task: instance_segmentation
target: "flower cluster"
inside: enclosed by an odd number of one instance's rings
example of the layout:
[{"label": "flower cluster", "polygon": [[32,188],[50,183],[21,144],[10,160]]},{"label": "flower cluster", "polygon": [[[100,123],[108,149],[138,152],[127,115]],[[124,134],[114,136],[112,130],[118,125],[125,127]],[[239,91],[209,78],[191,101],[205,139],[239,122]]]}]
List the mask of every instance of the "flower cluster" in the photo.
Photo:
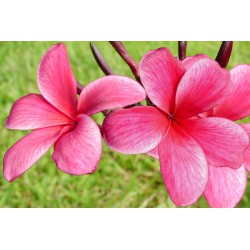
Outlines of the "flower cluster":
[{"label": "flower cluster", "polygon": [[[76,80],[71,70],[65,44],[58,44],[49,49],[42,59],[38,68],[37,81],[41,94],[30,94],[21,98],[15,102],[6,121],[6,129],[33,130],[12,146],[4,155],[4,177],[9,181],[13,181],[25,172],[54,145],[53,159],[60,170],[73,175],[89,174],[96,171],[101,157],[102,149],[102,137],[110,148],[124,154],[138,154],[145,153],[159,160],[161,174],[167,190],[174,203],[179,206],[186,206],[195,203],[203,193],[210,207],[234,207],[241,199],[245,191],[247,179],[247,171],[250,171],[250,150],[249,146],[250,124],[239,125],[234,122],[250,115],[250,65],[239,65],[229,71],[225,69],[231,53],[232,43],[223,45],[216,61],[203,54],[190,57],[185,56],[186,43],[179,43],[179,58],[175,58],[168,48],[160,48],[147,53],[141,58],[139,68],[120,42],[110,42],[129,65],[137,80],[122,76],[114,75],[107,63],[95,46],[91,43],[91,48],[98,63],[107,76],[98,79],[83,87]],[[90,116],[101,111],[106,115],[102,125],[98,125]],[[147,105],[139,104],[146,99]],[[79,100],[76,93],[80,93]]]}]

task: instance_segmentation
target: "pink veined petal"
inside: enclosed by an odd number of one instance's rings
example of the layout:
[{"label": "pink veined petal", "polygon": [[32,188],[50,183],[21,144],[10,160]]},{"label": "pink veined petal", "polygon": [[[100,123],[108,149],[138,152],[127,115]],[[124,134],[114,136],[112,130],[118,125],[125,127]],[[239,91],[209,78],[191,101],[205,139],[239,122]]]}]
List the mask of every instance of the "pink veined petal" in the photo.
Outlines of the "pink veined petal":
[{"label": "pink veined petal", "polygon": [[208,164],[217,167],[226,166],[224,167],[238,168],[242,165],[244,152],[249,144],[249,139],[245,131],[240,126],[233,122],[229,120],[223,118],[207,117],[209,118],[198,119],[180,120],[178,121],[186,132],[190,134],[199,144],[205,153]]},{"label": "pink veined petal", "polygon": [[101,133],[96,123],[89,116],[83,115],[77,116],[78,123],[74,130],[62,136],[55,144],[55,148],[52,157],[56,164],[58,168],[64,172],[75,175],[79,175],[88,174],[92,173],[96,171],[101,157],[102,149]]},{"label": "pink veined petal", "polygon": [[167,135],[159,146],[160,167],[162,176],[167,190],[174,203],[179,206],[185,206],[190,205],[196,202],[205,190],[208,178],[208,168],[205,156],[201,148],[195,140],[180,127],[176,123],[172,123]]},{"label": "pink veined petal", "polygon": [[112,149],[125,154],[132,154],[145,153],[155,148],[161,141],[165,135],[167,130],[169,126],[169,121],[166,116],[158,109],[154,107],[139,106],[127,109],[117,110],[108,115],[105,119],[103,125],[103,135],[106,142],[108,146]]},{"label": "pink veined petal", "polygon": [[[244,154],[244,167],[245,165],[246,170],[250,172],[250,147],[249,145]],[[250,124],[242,124],[241,126],[245,131],[248,135],[249,139],[250,137]]]},{"label": "pink veined petal", "polygon": [[175,96],[176,90],[181,78],[185,72],[185,69],[181,62],[172,55],[169,49],[165,48],[161,48],[156,50],[151,51],[144,55],[140,62],[139,67],[141,81],[146,90],[147,94],[152,102],[158,107],[164,111],[170,114],[174,108]]},{"label": "pink veined petal", "polygon": [[209,58],[207,55],[203,54],[197,54],[197,55],[185,58],[182,62],[184,65],[187,71],[194,63],[195,63],[200,60],[202,59]]},{"label": "pink veined petal", "polygon": [[214,108],[213,110],[213,108],[205,112],[200,114],[193,118],[203,118],[212,117],[213,115]]},{"label": "pink veined petal", "polygon": [[146,94],[144,89],[139,83],[132,79],[127,77],[114,75],[104,77],[100,78],[89,84],[83,89],[81,93],[80,98],[78,105],[78,113],[83,113],[89,115],[91,115],[107,109],[112,109],[127,106],[141,101],[146,98]]},{"label": "pink veined petal", "polygon": [[209,166],[209,176],[208,183],[206,189],[204,193],[205,198],[210,206],[216,208],[226,208],[235,207],[242,197],[246,188],[246,184],[247,178],[245,167],[243,166],[237,169],[233,169],[228,167],[222,167],[216,168],[218,167]]},{"label": "pink veined petal", "polygon": [[226,96],[230,94],[232,89],[232,85],[229,72],[225,69],[221,68],[218,63],[213,60],[209,59],[202,59],[192,65],[189,70],[187,70],[182,79],[177,89],[176,97],[176,101],[175,116],[182,118],[189,118],[193,116],[197,115],[206,111],[221,103]]},{"label": "pink veined petal", "polygon": [[65,45],[63,44],[58,44],[51,47],[43,57],[40,63],[38,70],[37,76],[38,86],[41,93],[46,100],[59,110],[72,118],[74,118],[76,114],[77,106],[77,98],[76,81],[71,69]]},{"label": "pink veined petal", "polygon": [[6,153],[3,160],[3,171],[5,179],[11,182],[13,181],[24,173],[36,162],[43,156],[61,135],[74,127],[72,126],[55,126],[53,127],[45,128],[36,130],[25,136],[15,143]]},{"label": "pink veined petal", "polygon": [[230,72],[233,85],[233,90],[230,96],[223,101],[225,102],[222,103],[214,109],[214,116],[217,116],[227,118],[231,120],[239,120],[249,115],[250,115],[250,97],[249,99],[250,93],[250,65],[239,65],[232,69]]},{"label": "pink veined petal", "polygon": [[149,155],[154,158],[159,159],[159,157],[158,146],[152,150],[146,153]]},{"label": "pink veined petal", "polygon": [[55,108],[42,97],[42,95],[36,94],[29,94],[17,100],[12,107],[10,114],[6,120],[5,127],[9,129],[28,130],[54,126],[59,125],[74,124],[74,121],[70,118]]}]

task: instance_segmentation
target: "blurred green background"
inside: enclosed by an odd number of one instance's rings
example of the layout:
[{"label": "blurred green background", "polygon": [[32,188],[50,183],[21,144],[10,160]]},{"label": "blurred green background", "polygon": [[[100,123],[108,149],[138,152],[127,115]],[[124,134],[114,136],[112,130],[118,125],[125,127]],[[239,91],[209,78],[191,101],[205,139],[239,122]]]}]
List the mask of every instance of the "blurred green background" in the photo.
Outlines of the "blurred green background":
[{"label": "blurred green background", "polygon": [[[91,175],[81,176],[72,176],[59,171],[51,158],[52,149],[35,164],[29,171],[12,183],[8,183],[3,177],[1,168],[0,175],[0,207],[175,207],[167,193],[159,171],[159,161],[146,155],[123,155],[110,150],[103,142],[103,155],[97,172]],[[57,42],[0,42],[0,127],[0,149],[1,163],[4,154],[10,146],[27,133],[27,131],[9,131],[4,128],[4,122],[15,100],[29,93],[39,93],[36,81],[36,71],[41,58],[50,46]],[[73,71],[78,81],[86,84],[104,75],[98,67],[91,53],[88,42],[65,42]],[[171,49],[174,55],[177,55],[177,42],[123,42],[127,49],[137,62],[149,50],[165,46]],[[96,42],[96,44],[107,60],[113,70],[117,74],[132,76],[128,67],[116,53],[108,42]],[[250,42],[235,42],[232,55],[228,66],[229,70],[237,64],[250,63]],[[221,43],[217,42],[188,42],[187,56],[206,52],[210,57],[215,58]],[[245,194],[238,207],[250,207],[250,185],[249,183]],[[208,207],[206,200],[202,197],[193,207]],[[95,119],[100,123],[103,119],[102,115],[95,115]]]}]

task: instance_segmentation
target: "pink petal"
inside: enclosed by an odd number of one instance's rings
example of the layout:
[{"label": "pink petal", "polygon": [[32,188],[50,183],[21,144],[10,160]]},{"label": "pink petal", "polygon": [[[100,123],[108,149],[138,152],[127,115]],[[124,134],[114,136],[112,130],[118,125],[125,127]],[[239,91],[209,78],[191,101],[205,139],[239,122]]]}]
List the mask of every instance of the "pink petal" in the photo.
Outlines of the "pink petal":
[{"label": "pink petal", "polygon": [[165,135],[167,130],[169,126],[169,121],[165,115],[158,109],[154,107],[140,106],[127,109],[117,110],[108,115],[104,121],[103,126],[104,139],[106,140],[108,146],[113,149],[119,152],[127,154],[132,154],[145,153],[151,150],[157,146],[161,141]]},{"label": "pink petal", "polygon": [[228,71],[220,67],[218,63],[213,60],[209,59],[201,59],[190,67],[190,68],[184,75],[178,87],[176,95],[176,104],[175,115],[182,118],[188,118],[207,111],[222,102],[223,98],[231,93],[231,85],[230,75]]},{"label": "pink petal", "polygon": [[159,159],[158,145],[157,147],[147,153],[149,155],[154,158]]},{"label": "pink petal", "polygon": [[49,128],[39,129],[34,131],[22,138],[11,147],[6,153],[4,157],[3,164],[4,177],[9,181],[13,181],[20,176],[25,172],[37,161],[43,156],[54,143],[62,134],[67,132],[68,130],[72,129],[72,126],[55,126]]},{"label": "pink petal", "polygon": [[161,173],[167,190],[174,203],[179,206],[185,206],[190,205],[196,202],[205,190],[208,178],[208,169],[205,156],[201,148],[196,141],[181,128],[177,124],[173,123],[167,135],[163,141],[159,146],[159,152],[161,168]]},{"label": "pink petal", "polygon": [[209,178],[207,186],[204,195],[210,207],[221,208],[235,207],[236,205],[241,199],[243,195],[246,188],[246,182],[247,180],[246,171],[243,165],[238,169],[234,169],[227,167],[218,167],[220,168],[209,166]]},{"label": "pink petal", "polygon": [[197,55],[185,58],[182,62],[184,65],[187,71],[194,63],[195,63],[202,59],[209,58],[207,55],[203,54],[197,54]]},{"label": "pink petal", "polygon": [[137,82],[127,77],[112,75],[98,79],[89,84],[85,87],[81,93],[78,108],[78,113],[82,113],[90,115],[94,114],[107,109],[112,109],[127,106],[141,101],[145,99],[146,95],[145,91],[141,85]]},{"label": "pink petal", "polygon": [[230,72],[233,85],[233,90],[231,95],[226,98],[223,103],[216,107],[214,111],[214,116],[217,116],[227,118],[231,120],[239,120],[249,115],[250,115],[250,97],[249,99],[250,93],[250,65],[239,65],[231,70]]},{"label": "pink petal", "polygon": [[55,149],[52,157],[56,163],[58,168],[63,171],[70,174],[77,175],[89,174],[95,172],[98,166],[101,157],[102,149],[101,133],[97,125],[89,116],[83,115],[77,116],[78,124],[74,130],[64,135],[57,141],[55,145]]},{"label": "pink petal", "polygon": [[74,118],[76,114],[77,104],[77,98],[76,81],[72,72],[69,61],[65,44],[58,44],[51,47],[44,56],[41,61],[38,70],[37,78],[38,84],[39,89],[44,98],[55,107],[70,117]]},{"label": "pink petal", "polygon": [[169,49],[165,48],[161,48],[156,50],[148,52],[149,53],[145,54],[140,62],[139,67],[140,75],[142,83],[146,90],[148,96],[153,103],[164,111],[171,114],[174,108],[175,95],[178,84],[185,71],[185,69],[181,62],[172,55]]},{"label": "pink petal", "polygon": [[[249,145],[244,154],[244,165],[247,171],[250,171],[250,147]],[[245,131],[248,135],[249,139],[250,137],[250,124],[244,124],[240,126],[245,130]]]},{"label": "pink petal", "polygon": [[74,124],[74,121],[70,118],[55,108],[42,97],[42,95],[34,94],[29,94],[17,100],[12,107],[10,114],[5,123],[6,128],[11,129],[27,130],[31,129],[35,129],[53,126],[59,125]]},{"label": "pink petal", "polygon": [[240,126],[233,122],[229,120],[223,118],[207,117],[209,118],[197,119],[192,119],[179,121],[184,130],[191,135],[199,144],[202,148],[206,156],[209,165],[216,166],[214,167],[226,166],[234,168],[238,168],[242,165],[243,161],[243,155],[245,150],[249,144],[249,140],[246,133]]}]

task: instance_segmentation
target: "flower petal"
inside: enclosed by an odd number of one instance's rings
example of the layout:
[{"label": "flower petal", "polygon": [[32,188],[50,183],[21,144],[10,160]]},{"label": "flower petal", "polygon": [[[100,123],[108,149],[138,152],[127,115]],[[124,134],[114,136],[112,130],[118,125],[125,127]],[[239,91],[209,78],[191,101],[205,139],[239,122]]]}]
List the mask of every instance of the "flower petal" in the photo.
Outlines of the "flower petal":
[{"label": "flower petal", "polygon": [[146,153],[149,155],[154,158],[159,159],[159,157],[158,146],[148,152]]},{"label": "flower petal", "polygon": [[72,126],[56,126],[48,128],[40,129],[36,130],[25,136],[15,143],[6,153],[3,160],[3,170],[5,179],[9,181],[13,181],[20,176],[25,172],[37,161],[42,157],[60,136],[65,133],[70,129],[72,129]]},{"label": "flower petal", "polygon": [[229,72],[225,69],[221,68],[218,63],[213,60],[209,59],[202,59],[197,62],[193,64],[190,68],[184,75],[177,89],[176,97],[176,101],[175,116],[183,118],[189,118],[193,116],[197,115],[206,111],[221,103],[225,97],[231,93],[232,88],[231,83],[230,76]]},{"label": "flower petal", "polygon": [[185,72],[185,69],[181,62],[172,55],[169,49],[165,48],[161,48],[156,50],[151,51],[144,55],[139,65],[140,76],[142,83],[146,90],[147,94],[152,102],[158,107],[167,113],[171,113],[174,109],[175,95],[177,87],[181,78]]},{"label": "flower petal", "polygon": [[132,79],[127,77],[119,76],[115,75],[111,75],[99,79],[89,84],[82,90],[78,106],[78,113],[82,113],[84,114],[91,115],[107,109],[112,109],[127,106],[141,101],[146,98],[146,94],[144,89],[139,83]]},{"label": "flower petal", "polygon": [[101,133],[96,123],[89,116],[83,115],[77,116],[78,124],[74,130],[62,136],[55,144],[55,149],[52,158],[56,163],[58,168],[63,171],[70,174],[77,175],[89,174],[95,172],[98,166],[101,157],[102,149]]},{"label": "flower petal", "polygon": [[117,110],[108,115],[104,121],[103,126],[103,130],[104,138],[108,146],[113,149],[119,152],[126,154],[132,154],[145,153],[151,150],[157,146],[161,141],[165,135],[167,130],[169,126],[169,121],[165,115],[158,109],[154,107],[146,107],[140,106],[127,109]]},{"label": "flower petal", "polygon": [[71,69],[65,45],[63,44],[58,44],[51,47],[44,56],[41,61],[38,70],[37,76],[38,86],[41,93],[46,100],[59,110],[72,118],[74,118],[76,114],[77,104],[77,98],[76,81]]},{"label": "flower petal", "polygon": [[[250,171],[250,147],[249,145],[244,154],[244,165],[247,171]],[[250,137],[250,124],[244,124],[240,126],[245,130],[245,131],[248,135],[249,139]]]},{"label": "flower petal", "polygon": [[194,63],[195,63],[202,59],[209,58],[207,55],[203,54],[197,54],[197,55],[185,58],[182,62],[184,65],[187,71]]},{"label": "flower petal", "polygon": [[208,169],[205,156],[201,148],[196,141],[181,128],[177,124],[173,123],[170,128],[168,133],[161,144],[159,146],[159,152],[161,169],[161,173],[167,190],[174,203],[179,206],[186,206],[195,203],[205,190],[208,178]]},{"label": "flower petal", "polygon": [[184,130],[191,135],[199,144],[202,148],[206,156],[209,165],[217,167],[225,166],[234,168],[238,168],[242,165],[243,161],[243,155],[245,150],[249,144],[249,139],[246,133],[240,126],[233,122],[229,120],[223,118],[207,117],[209,118],[197,119],[181,120],[179,121]]},{"label": "flower petal", "polygon": [[6,128],[11,129],[26,130],[35,129],[53,126],[59,125],[74,124],[74,121],[70,118],[55,108],[42,97],[42,95],[34,94],[29,94],[17,100],[12,107],[10,114],[7,119],[5,125]]},{"label": "flower petal", "polygon": [[207,186],[204,195],[210,207],[218,208],[222,208],[235,207],[242,197],[246,188],[246,184],[247,178],[245,167],[243,166],[237,169],[233,169],[228,167],[222,167],[216,168],[218,167],[209,166],[209,178]]},{"label": "flower petal", "polygon": [[250,65],[239,65],[231,70],[230,72],[233,85],[233,90],[230,96],[223,101],[225,102],[222,103],[214,109],[214,116],[217,116],[227,118],[231,120],[239,120],[249,115],[250,115],[250,97],[249,99],[250,93]]}]

